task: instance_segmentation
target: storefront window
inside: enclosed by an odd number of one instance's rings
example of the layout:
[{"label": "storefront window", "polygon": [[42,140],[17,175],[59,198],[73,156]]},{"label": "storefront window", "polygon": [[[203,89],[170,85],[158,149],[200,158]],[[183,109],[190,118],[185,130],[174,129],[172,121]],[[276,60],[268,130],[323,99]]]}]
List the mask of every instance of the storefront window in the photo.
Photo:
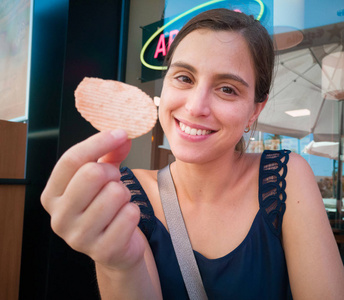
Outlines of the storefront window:
[{"label": "storefront window", "polygon": [[[135,60],[139,62],[139,67],[135,74],[135,78],[127,78],[129,83],[137,85],[153,96],[158,96],[161,90],[163,69],[162,62],[173,39],[182,25],[190,18],[201,11],[218,7],[225,7],[251,14],[265,26],[274,39],[276,54],[276,68],[274,84],[268,102],[259,119],[255,133],[245,137],[248,144],[247,152],[261,152],[266,149],[281,149],[286,148],[303,156],[312,167],[328,213],[331,218],[341,210],[343,205],[339,202],[342,198],[342,148],[339,141],[343,139],[343,106],[341,101],[344,97],[344,8],[342,0],[325,1],[315,0],[296,0],[286,1],[282,0],[184,1],[136,1],[131,2],[132,26],[132,30],[140,33],[141,44],[136,44]],[[159,168],[172,160],[167,141],[160,128],[152,132],[151,168]],[[142,15],[142,9],[150,8],[149,13]]]}]

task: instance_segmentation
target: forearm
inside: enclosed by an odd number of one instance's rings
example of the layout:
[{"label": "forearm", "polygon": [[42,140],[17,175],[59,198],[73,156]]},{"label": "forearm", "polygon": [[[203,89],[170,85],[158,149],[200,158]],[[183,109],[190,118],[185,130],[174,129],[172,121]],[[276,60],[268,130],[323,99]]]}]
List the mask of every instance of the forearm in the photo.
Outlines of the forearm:
[{"label": "forearm", "polygon": [[157,282],[151,277],[145,261],[143,260],[140,264],[127,271],[110,269],[98,264],[96,266],[98,285],[102,300],[127,299],[162,299],[160,290],[160,286],[157,286]]}]

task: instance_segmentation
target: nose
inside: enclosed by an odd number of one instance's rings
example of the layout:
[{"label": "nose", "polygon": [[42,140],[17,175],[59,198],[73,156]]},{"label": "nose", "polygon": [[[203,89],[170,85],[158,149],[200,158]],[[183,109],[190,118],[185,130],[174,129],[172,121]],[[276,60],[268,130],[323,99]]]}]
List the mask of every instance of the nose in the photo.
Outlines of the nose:
[{"label": "nose", "polygon": [[188,96],[188,98],[185,104],[185,107],[189,114],[195,117],[206,116],[210,115],[210,107],[211,97],[209,89],[208,89],[199,85],[193,89]]}]

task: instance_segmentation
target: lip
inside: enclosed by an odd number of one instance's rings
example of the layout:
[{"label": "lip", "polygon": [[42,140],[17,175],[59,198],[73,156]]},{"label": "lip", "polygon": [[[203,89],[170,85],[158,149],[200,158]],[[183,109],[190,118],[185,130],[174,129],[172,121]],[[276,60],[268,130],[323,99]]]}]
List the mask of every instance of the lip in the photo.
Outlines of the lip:
[{"label": "lip", "polygon": [[201,125],[191,123],[185,120],[181,119],[179,119],[175,118],[176,121],[179,127],[179,122],[180,122],[192,128],[203,130],[211,131],[213,132],[217,130],[212,129],[212,128]]},{"label": "lip", "polygon": [[[175,118],[175,122],[178,133],[184,138],[188,140],[193,140],[193,141],[197,140],[198,141],[206,139],[213,135],[216,131],[208,127],[201,125],[197,125],[184,120]],[[181,130],[180,126],[179,125],[180,122],[192,128],[203,130],[211,131],[211,133],[204,135],[192,135],[188,134]]]}]

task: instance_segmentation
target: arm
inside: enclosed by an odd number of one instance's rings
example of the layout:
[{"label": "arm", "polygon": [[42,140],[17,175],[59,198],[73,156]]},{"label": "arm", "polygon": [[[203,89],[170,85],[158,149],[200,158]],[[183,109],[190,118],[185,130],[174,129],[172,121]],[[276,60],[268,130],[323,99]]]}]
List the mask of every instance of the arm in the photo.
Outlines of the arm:
[{"label": "arm", "polygon": [[343,265],[325,209],[320,192],[311,169],[308,164],[302,157],[292,153],[288,165],[287,185],[286,190],[287,195],[285,216],[283,220],[282,231],[283,243],[285,251],[291,287],[294,299],[343,299],[344,293],[344,270]]},{"label": "arm", "polygon": [[63,155],[55,167],[45,189],[42,194],[41,200],[44,207],[51,215],[51,223],[53,230],[67,242],[72,248],[89,256],[96,262],[97,270],[99,277],[100,290],[105,299],[156,299],[160,297],[160,288],[157,274],[148,243],[137,227],[140,216],[139,208],[134,204],[130,203],[131,196],[129,190],[121,183],[119,165],[129,152],[131,143],[124,131],[118,130],[110,132],[101,132],[74,146]]}]

